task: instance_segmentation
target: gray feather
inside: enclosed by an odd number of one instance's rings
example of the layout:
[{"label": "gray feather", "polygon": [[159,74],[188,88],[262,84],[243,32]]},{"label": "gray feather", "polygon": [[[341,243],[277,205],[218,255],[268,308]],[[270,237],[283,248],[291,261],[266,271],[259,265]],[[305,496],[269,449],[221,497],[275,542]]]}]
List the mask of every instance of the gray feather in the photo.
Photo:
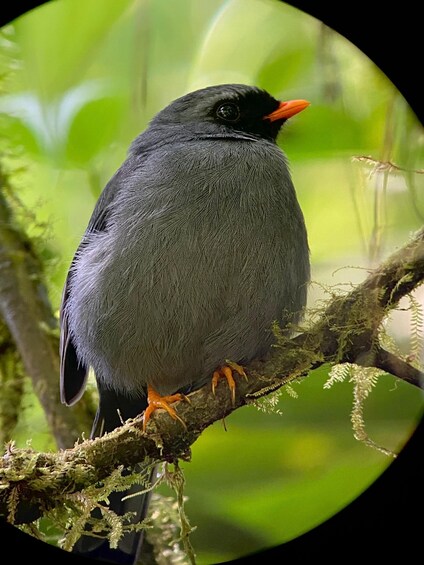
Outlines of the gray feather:
[{"label": "gray feather", "polygon": [[106,386],[129,395],[141,395],[149,383],[161,394],[171,393],[185,386],[201,386],[226,358],[243,364],[265,353],[273,341],[271,326],[274,319],[283,324],[297,320],[305,303],[309,270],[306,230],[283,152],[271,141],[261,138],[198,139],[187,126],[177,133],[168,131],[163,144],[154,146],[154,150],[143,150],[158,133],[154,123],[137,145],[142,158],[132,154],[124,167],[125,174],[117,175],[113,203],[108,216],[107,229],[87,233],[81,250],[74,261],[65,310],[73,342],[83,364],[94,368],[96,375]]}]

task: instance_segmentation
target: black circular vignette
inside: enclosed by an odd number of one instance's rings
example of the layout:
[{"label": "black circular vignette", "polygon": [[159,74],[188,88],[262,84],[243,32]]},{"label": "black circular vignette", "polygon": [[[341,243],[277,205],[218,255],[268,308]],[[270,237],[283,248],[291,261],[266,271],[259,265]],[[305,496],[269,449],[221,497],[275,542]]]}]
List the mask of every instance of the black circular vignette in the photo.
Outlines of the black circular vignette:
[{"label": "black circular vignette", "polygon": [[325,522],[297,538],[286,543],[231,562],[235,564],[280,563],[287,559],[291,563],[302,565],[319,559],[328,564],[350,562],[355,560],[368,561],[376,557],[381,562],[386,559],[390,562],[401,555],[403,560],[413,559],[422,548],[422,530],[419,517],[424,503],[422,480],[424,469],[423,457],[418,456],[422,451],[424,436],[424,420],[421,420],[416,430],[396,459],[369,488],[345,508]]},{"label": "black circular vignette", "polygon": [[[412,558],[422,547],[418,516],[423,503],[422,478],[424,474],[424,464],[422,454],[424,424],[422,419],[417,428],[397,458],[367,490],[332,518],[301,536],[282,545],[230,562],[235,564],[264,562],[269,563],[279,563],[288,558],[291,563],[305,563],[311,559],[325,559],[327,563],[338,563],[347,559],[379,557],[395,559],[399,555]],[[417,68],[420,32],[420,19],[410,0],[392,9],[386,4],[374,1],[357,0],[351,3],[337,3],[331,0],[291,0],[287,3],[317,18],[349,40],[368,56],[393,83],[405,98],[419,119],[424,122],[422,102],[422,88]],[[78,557],[39,541],[0,521],[1,539],[7,541],[12,561],[16,561],[17,553],[23,557],[39,558],[48,563],[79,564],[94,564],[99,562]],[[26,12],[47,2],[28,1],[9,4],[0,14],[0,27]]]},{"label": "black circular vignette", "polygon": [[347,3],[330,0],[288,0],[284,2],[317,18],[343,36],[361,50],[386,75],[405,98],[420,120],[424,124],[423,107],[423,89],[419,71],[420,65],[420,55],[422,51],[421,40],[422,35],[421,22],[416,6],[411,0],[407,0],[400,5],[394,5],[393,9],[387,4],[372,0],[359,0]]},{"label": "black circular vignette", "polygon": [[46,0],[42,1],[32,0],[19,0],[17,1],[12,1],[3,3],[2,9],[0,15],[0,27],[1,27],[11,22],[18,17],[31,10],[43,4],[48,3]]}]

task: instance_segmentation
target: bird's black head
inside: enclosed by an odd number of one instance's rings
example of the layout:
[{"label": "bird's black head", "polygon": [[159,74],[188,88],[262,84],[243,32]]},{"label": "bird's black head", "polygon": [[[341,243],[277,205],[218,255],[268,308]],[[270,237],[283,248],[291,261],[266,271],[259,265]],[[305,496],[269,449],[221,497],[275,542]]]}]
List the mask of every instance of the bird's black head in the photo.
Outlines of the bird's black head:
[{"label": "bird's black head", "polygon": [[309,103],[304,100],[294,100],[286,102],[280,102],[265,91],[255,87],[237,84],[227,84],[208,87],[188,94],[176,100],[156,115],[150,125],[155,129],[165,126],[172,136],[172,131],[178,130],[186,135],[193,135],[198,138],[216,138],[257,139],[264,138],[270,140],[275,140],[281,127],[286,120],[307,107]]}]

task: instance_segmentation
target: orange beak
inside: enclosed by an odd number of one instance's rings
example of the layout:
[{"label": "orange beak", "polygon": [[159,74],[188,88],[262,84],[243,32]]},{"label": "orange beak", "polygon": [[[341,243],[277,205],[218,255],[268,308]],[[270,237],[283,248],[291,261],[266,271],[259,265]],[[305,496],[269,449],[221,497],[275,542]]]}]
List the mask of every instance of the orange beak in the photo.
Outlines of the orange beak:
[{"label": "orange beak", "polygon": [[310,105],[310,102],[300,99],[298,100],[293,100],[284,102],[280,102],[280,104],[276,110],[269,114],[263,118],[272,121],[287,119],[291,117],[300,112]]}]

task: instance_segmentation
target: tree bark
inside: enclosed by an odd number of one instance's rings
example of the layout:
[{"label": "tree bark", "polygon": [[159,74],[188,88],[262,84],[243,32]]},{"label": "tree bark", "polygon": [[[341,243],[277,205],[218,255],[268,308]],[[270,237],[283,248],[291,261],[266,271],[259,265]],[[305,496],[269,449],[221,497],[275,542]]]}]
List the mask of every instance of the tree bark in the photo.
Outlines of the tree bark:
[{"label": "tree bark", "polygon": [[9,330],[23,363],[26,373],[31,379],[34,391],[42,406],[50,429],[59,448],[71,447],[82,432],[88,433],[94,414],[86,399],[74,408],[70,409],[61,404],[59,396],[59,369],[58,322],[54,316],[43,279],[43,271],[42,264],[28,238],[20,227],[15,223],[12,211],[5,196],[6,188],[9,188],[8,179],[0,167],[0,315]]}]

